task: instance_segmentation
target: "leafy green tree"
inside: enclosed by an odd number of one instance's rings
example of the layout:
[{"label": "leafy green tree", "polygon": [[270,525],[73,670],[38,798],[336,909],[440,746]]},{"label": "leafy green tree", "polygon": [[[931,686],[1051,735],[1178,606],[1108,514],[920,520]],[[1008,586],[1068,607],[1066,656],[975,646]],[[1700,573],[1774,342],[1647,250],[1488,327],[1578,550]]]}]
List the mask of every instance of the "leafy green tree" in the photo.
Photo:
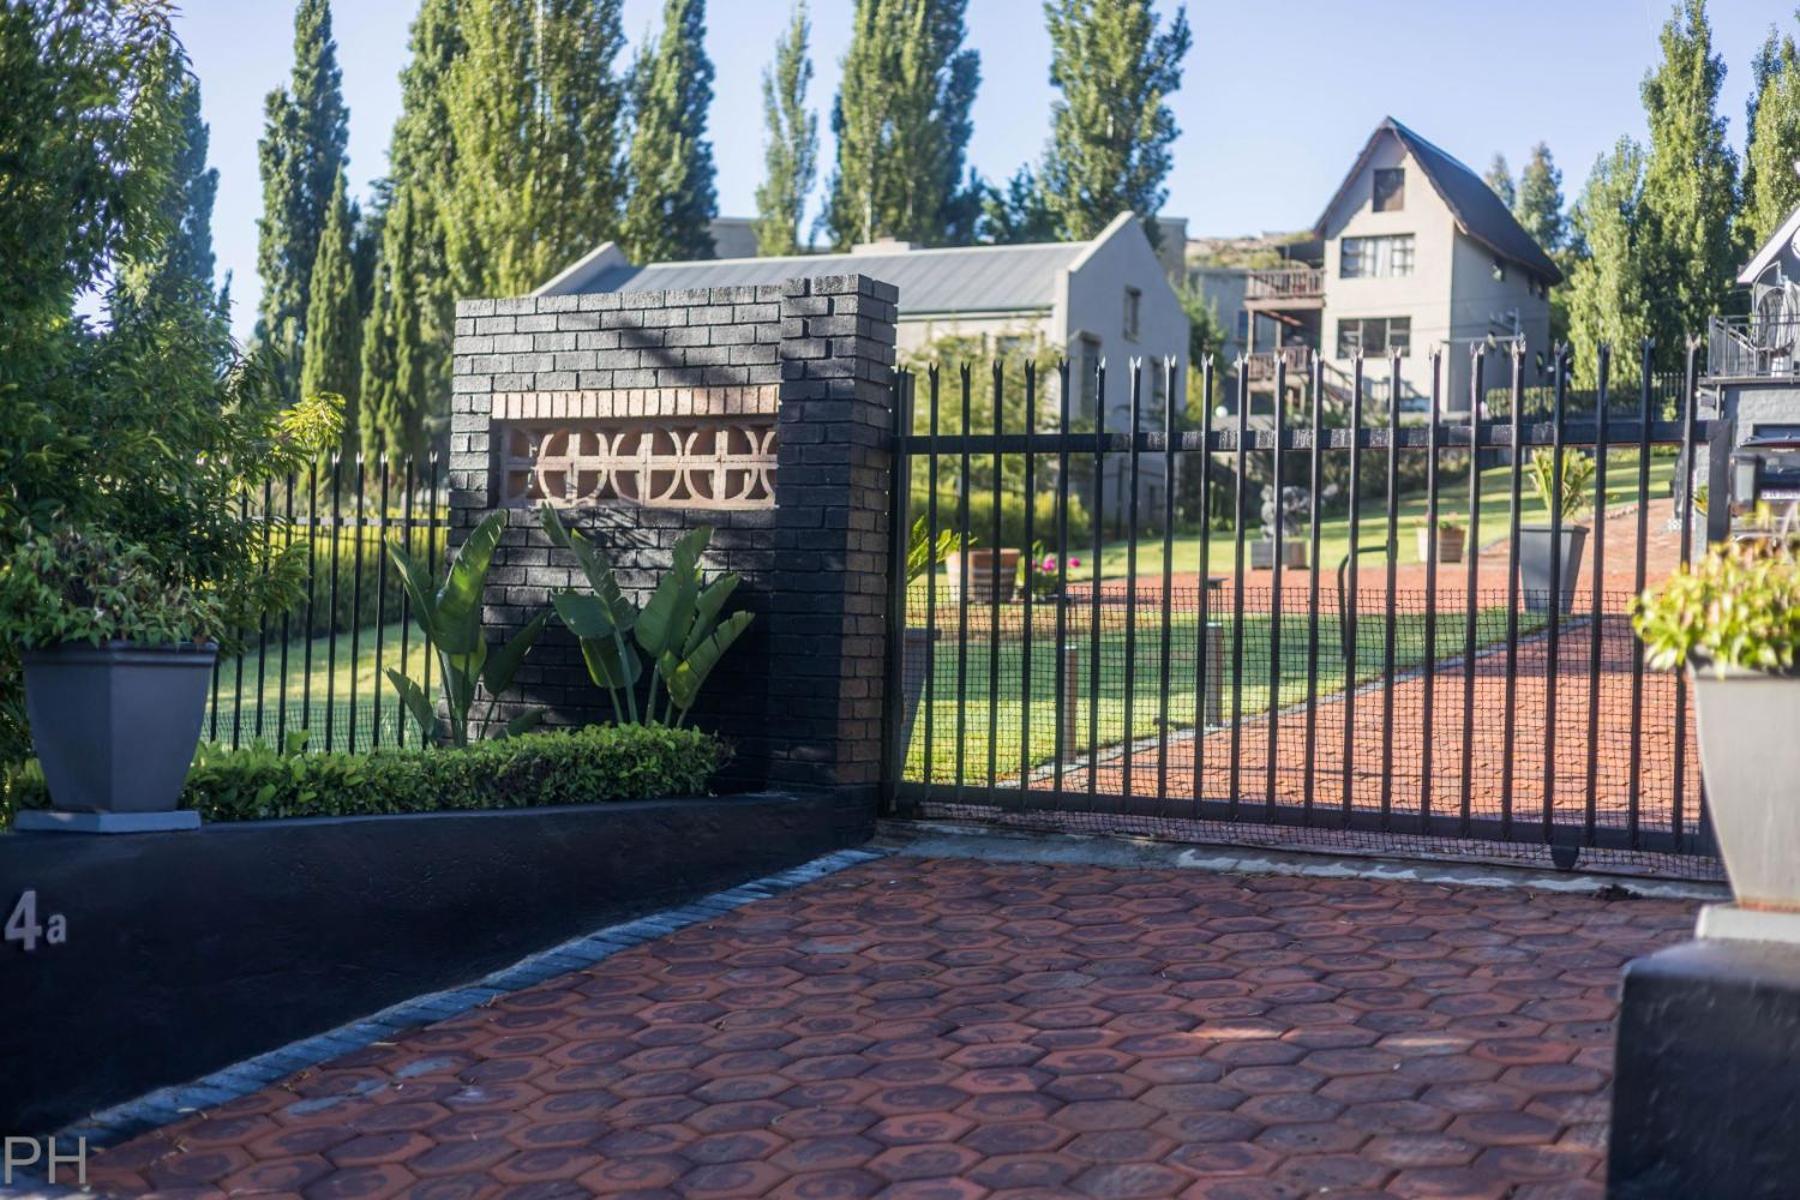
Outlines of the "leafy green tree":
[{"label": "leafy green tree", "polygon": [[332,201],[310,281],[310,302],[307,320],[308,344],[301,376],[302,396],[334,395],[343,397],[347,454],[357,449],[357,397],[360,369],[360,341],[362,318],[355,275],[352,208],[346,194],[344,176],[340,170],[334,183]]},{"label": "leafy green tree", "polygon": [[1508,162],[1503,154],[1496,152],[1483,179],[1510,210],[1515,206],[1517,199],[1517,192]]},{"label": "leafy green tree", "polygon": [[1794,166],[1800,158],[1800,52],[1791,36],[1778,39],[1773,28],[1758,59],[1752,100],[1747,111],[1748,142],[1744,172],[1744,203],[1741,217],[1746,248],[1757,247],[1775,231],[1800,202],[1800,177]]},{"label": "leafy green tree", "polygon": [[1705,0],[1681,0],[1661,31],[1662,60],[1647,76],[1641,89],[1651,137],[1644,167],[1641,238],[1650,270],[1649,293],[1656,301],[1651,310],[1659,357],[1666,367],[1679,363],[1687,334],[1704,332],[1707,319],[1725,303],[1735,274],[1736,249],[1731,222],[1737,203],[1737,160],[1726,138],[1726,120],[1718,112],[1718,96],[1726,72],[1722,57],[1714,53]]},{"label": "leafy green tree", "polygon": [[714,68],[704,49],[705,0],[665,0],[663,32],[645,52],[633,75],[632,109],[635,124],[629,151],[630,188],[625,201],[621,238],[627,256],[638,262],[711,258],[716,254],[710,225],[717,212],[714,163],[711,144],[706,137],[707,111],[711,103]]},{"label": "leafy green tree", "polygon": [[199,84],[193,77],[182,73],[175,81],[171,102],[180,120],[180,139],[164,192],[160,223],[167,232],[160,244],[120,259],[112,302],[115,319],[129,319],[132,312],[145,306],[191,305],[198,327],[211,339],[221,364],[230,356],[229,307],[226,293],[214,289],[215,262],[211,224],[219,173],[207,165],[209,131],[201,116]]},{"label": "leafy green tree", "polygon": [[986,186],[983,202],[983,240],[998,244],[1034,243],[1057,240],[1060,229],[1057,215],[1048,203],[1034,171],[1028,164],[1020,167],[1002,188]]},{"label": "leafy green tree", "polygon": [[345,165],[349,113],[344,103],[329,0],[300,0],[294,18],[294,63],[289,86],[270,93],[265,102],[265,131],[258,148],[264,205],[259,225],[258,270],[264,288],[256,330],[258,341],[275,349],[280,357],[280,378],[291,399],[295,396],[304,355],[312,269],[329,214],[334,180]]},{"label": "leafy green tree", "polygon": [[1566,245],[1568,234],[1564,197],[1561,188],[1562,176],[1547,145],[1541,141],[1533,147],[1520,177],[1514,208],[1515,218],[1550,255],[1557,255]]},{"label": "leafy green tree", "polygon": [[425,0],[411,28],[409,60],[401,75],[402,104],[389,147],[390,168],[368,288],[359,393],[359,431],[364,454],[417,455],[425,449],[428,429],[447,418],[454,305],[439,205],[455,185],[455,161],[445,87],[449,67],[462,50],[455,0]]},{"label": "leafy green tree", "polygon": [[617,235],[625,182],[621,149],[621,121],[627,89],[613,67],[622,44],[620,0],[459,0],[455,17],[465,46],[450,62],[443,81],[448,130],[455,160],[453,184],[437,197],[452,293],[470,296],[523,293],[537,287],[577,257]]},{"label": "leafy green tree", "polygon": [[1568,284],[1569,336],[1579,385],[1592,387],[1597,347],[1609,343],[1615,352],[1613,379],[1630,380],[1638,377],[1638,343],[1651,333],[1650,281],[1644,247],[1643,210],[1646,168],[1644,150],[1629,138],[1622,138],[1608,155],[1600,157],[1572,213],[1573,236],[1585,253],[1574,263]]},{"label": "leafy green tree", "polygon": [[1192,43],[1184,6],[1164,30],[1148,0],[1046,0],[1044,8],[1052,43],[1051,81],[1059,94],[1052,106],[1052,138],[1041,173],[1046,203],[1055,214],[1064,238],[1090,239],[1123,211],[1139,213],[1154,244],[1159,235],[1153,218],[1168,196],[1164,183],[1171,166],[1171,145],[1180,132],[1167,99],[1181,86],[1183,61]]},{"label": "leafy green tree", "polygon": [[806,94],[814,73],[808,51],[812,26],[804,0],[794,7],[788,29],[777,43],[773,64],[761,77],[766,130],[764,179],[756,191],[757,218],[754,226],[760,255],[793,255],[802,249],[801,228],[806,201],[816,179],[818,158],[818,117],[807,107]]},{"label": "leafy green tree", "polygon": [[831,121],[837,140],[836,170],[829,184],[824,225],[837,248],[888,237],[930,244],[960,244],[972,240],[980,209],[980,192],[964,180],[966,150],[972,127],[970,111],[979,83],[979,55],[964,46],[966,0],[856,0],[852,36]]}]

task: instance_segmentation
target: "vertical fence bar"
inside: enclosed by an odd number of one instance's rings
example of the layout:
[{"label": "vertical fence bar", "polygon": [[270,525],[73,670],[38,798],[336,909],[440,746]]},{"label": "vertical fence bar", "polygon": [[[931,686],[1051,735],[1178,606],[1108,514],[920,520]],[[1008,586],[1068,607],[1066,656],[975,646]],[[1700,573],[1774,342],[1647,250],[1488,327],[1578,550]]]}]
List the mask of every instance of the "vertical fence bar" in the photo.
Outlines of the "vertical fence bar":
[{"label": "vertical fence bar", "polygon": [[348,682],[349,729],[347,735],[347,745],[349,753],[355,753],[358,718],[358,679],[360,666],[362,581],[364,572],[363,552],[367,525],[365,501],[365,461],[360,452],[354,458],[356,475],[354,501],[355,508],[354,543],[352,550],[353,578],[352,584],[350,676]]},{"label": "vertical fence bar", "polygon": [[308,464],[308,494],[306,528],[307,534],[307,590],[304,633],[305,641],[302,669],[302,728],[310,732],[312,720],[312,683],[313,631],[315,627],[315,603],[318,575],[316,567],[316,554],[318,538],[318,464],[316,460]]},{"label": "vertical fence bar", "polygon": [[1232,820],[1237,820],[1240,800],[1245,578],[1246,530],[1248,507],[1247,479],[1250,396],[1248,382],[1248,361],[1240,355],[1237,361],[1237,408],[1235,430],[1235,472],[1233,502],[1234,541],[1231,723],[1229,736],[1230,758],[1228,765],[1229,812]]},{"label": "vertical fence bar", "polygon": [[1478,647],[1478,604],[1481,498],[1481,454],[1484,428],[1482,416],[1485,395],[1483,381],[1485,360],[1482,346],[1478,342],[1471,349],[1469,409],[1470,453],[1468,468],[1468,526],[1465,541],[1465,621],[1462,661],[1463,689],[1459,832],[1464,838],[1471,834],[1474,760],[1476,659]]},{"label": "vertical fence bar", "polygon": [[1204,796],[1205,749],[1210,721],[1209,689],[1216,684],[1209,670],[1213,634],[1210,617],[1211,587],[1210,575],[1212,466],[1215,440],[1210,405],[1214,389],[1215,361],[1209,354],[1202,363],[1202,414],[1199,492],[1199,516],[1200,530],[1197,550],[1198,612],[1195,677],[1195,699],[1196,709],[1193,774],[1193,810],[1197,815]]},{"label": "vertical fence bar", "polygon": [[[937,631],[937,592],[938,565],[935,560],[938,541],[938,441],[940,429],[940,371],[934,363],[928,370],[929,407],[927,452],[928,470],[927,522],[929,567],[926,573],[927,635],[925,677],[922,699],[925,719],[923,773],[928,786],[936,783],[935,734]],[[959,546],[959,560],[967,548]]]},{"label": "vertical fence bar", "polygon": [[[1690,338],[1686,346],[1682,404],[1682,450],[1678,460],[1685,475],[1677,495],[1679,528],[1679,563],[1688,566],[1692,558],[1695,464],[1698,422],[1696,390],[1697,339]],[[1684,812],[1686,769],[1687,686],[1685,673],[1678,670],[1675,674],[1674,750],[1671,826],[1674,849],[1679,853],[1685,849],[1686,827]],[[1718,503],[1725,498],[1709,498],[1709,502]]]},{"label": "vertical fence bar", "polygon": [[1101,695],[1102,649],[1102,556],[1104,544],[1104,492],[1106,437],[1106,363],[1102,360],[1095,365],[1096,388],[1095,395],[1096,426],[1094,446],[1093,560],[1091,564],[1089,676],[1088,681],[1088,762],[1087,791],[1091,803],[1097,794],[1100,742],[1099,712]]},{"label": "vertical fence bar", "polygon": [[1314,354],[1309,365],[1311,455],[1309,465],[1308,623],[1306,661],[1306,714],[1304,728],[1304,753],[1303,804],[1306,826],[1312,824],[1316,790],[1318,675],[1320,638],[1319,617],[1320,598],[1323,474],[1323,357]]},{"label": "vertical fence bar", "polygon": [[1157,794],[1159,811],[1167,806],[1170,700],[1173,688],[1172,669],[1173,630],[1172,615],[1172,577],[1173,529],[1176,516],[1175,498],[1177,465],[1174,414],[1177,382],[1172,358],[1165,358],[1160,365],[1164,378],[1162,419],[1164,446],[1163,474],[1164,490],[1161,589],[1161,634],[1158,676],[1158,737]]},{"label": "vertical fence bar", "polygon": [[[426,503],[427,507],[427,557],[428,579],[437,580],[437,545],[440,528],[444,531],[448,556],[447,516],[440,527],[441,504],[440,456],[434,447],[428,455]],[[424,656],[422,689],[429,703],[432,697],[432,673],[435,648],[427,637],[421,647]],[[422,742],[430,740],[422,736]]]},{"label": "vertical fence bar", "polygon": [[1070,471],[1071,366],[1065,358],[1058,365],[1058,410],[1056,537],[1057,598],[1055,616],[1055,742],[1052,775],[1053,805],[1060,807],[1064,784],[1064,762],[1073,749],[1071,732],[1075,706],[1068,694],[1070,683],[1070,648],[1068,642],[1068,586]]},{"label": "vertical fence bar", "polygon": [[1522,444],[1523,375],[1523,342],[1515,341],[1511,346],[1510,410],[1509,531],[1507,573],[1506,637],[1502,742],[1501,840],[1509,840],[1511,832],[1516,716],[1520,584],[1519,543],[1521,524],[1521,491],[1524,448]]},{"label": "vertical fence bar", "polygon": [[1142,359],[1134,358],[1129,361],[1128,455],[1127,546],[1123,674],[1122,771],[1122,804],[1127,805],[1134,792],[1134,751],[1135,733],[1134,714],[1136,662],[1136,618],[1138,550],[1141,479],[1140,441],[1142,433],[1141,413]]},{"label": "vertical fence bar", "polygon": [[1358,674],[1357,620],[1359,600],[1359,569],[1361,450],[1363,434],[1364,360],[1359,348],[1352,364],[1352,387],[1349,447],[1349,485],[1348,544],[1345,566],[1346,592],[1340,595],[1340,639],[1345,654],[1343,704],[1341,804],[1343,821],[1347,828],[1351,820],[1354,802],[1355,727]]},{"label": "vertical fence bar", "polygon": [[1603,345],[1599,348],[1596,363],[1594,537],[1592,561],[1592,610],[1590,622],[1586,776],[1585,787],[1585,843],[1590,846],[1595,844],[1597,828],[1600,693],[1604,651],[1605,547],[1609,445],[1609,384],[1610,348]]},{"label": "vertical fence bar", "polygon": [[1566,566],[1562,553],[1565,436],[1565,422],[1567,399],[1567,357],[1559,350],[1555,351],[1553,366],[1551,496],[1550,583],[1544,693],[1545,702],[1543,784],[1542,840],[1548,845],[1553,839],[1555,818],[1557,710],[1560,658],[1559,653],[1563,601],[1562,574]]},{"label": "vertical fence bar", "polygon": [[1002,589],[1002,483],[1003,463],[999,441],[1003,433],[1003,405],[1004,385],[1002,361],[997,358],[992,365],[993,436],[992,471],[992,516],[991,525],[993,564],[989,588],[987,788],[991,798],[996,787],[997,770],[1000,651],[1000,604]]},{"label": "vertical fence bar", "polygon": [[892,396],[892,464],[890,480],[886,671],[887,683],[883,693],[883,769],[881,773],[881,812],[896,813],[898,789],[904,772],[908,748],[905,737],[905,691],[909,670],[906,658],[911,479],[910,443],[913,376],[902,370],[895,375]]},{"label": "vertical fence bar", "polygon": [[[966,361],[959,367],[961,434],[959,488],[961,545],[958,608],[955,726],[956,732],[954,789],[957,802],[962,802],[966,785],[967,689],[970,590],[971,582],[970,558],[972,507],[971,466],[971,370]],[[997,575],[997,564],[989,574]],[[990,552],[997,556],[998,548],[994,547]]]},{"label": "vertical fence bar", "polygon": [[373,680],[371,748],[380,748],[382,723],[382,697],[387,682],[384,670],[384,648],[386,628],[386,569],[388,556],[386,548],[389,525],[390,467],[387,453],[378,454],[379,474],[379,507],[376,548],[377,562],[376,568],[375,665]]},{"label": "vertical fence bar", "polygon": [[1265,759],[1265,819],[1273,821],[1276,807],[1280,716],[1282,594],[1286,545],[1283,495],[1284,481],[1284,448],[1286,397],[1286,358],[1278,352],[1274,362],[1274,390],[1272,410],[1273,445],[1271,452],[1271,498],[1269,508],[1273,517],[1271,577],[1269,615],[1269,652],[1267,716],[1267,739]]},{"label": "vertical fence bar", "polygon": [[[254,725],[254,736],[260,742],[265,732],[265,688],[268,647],[269,621],[267,611],[259,612],[258,655],[256,678],[256,715]],[[260,514],[263,558],[261,572],[266,585],[273,548],[273,523],[272,518],[273,496],[273,480],[265,477],[263,487]]]},{"label": "vertical fence bar", "polygon": [[[289,648],[292,634],[291,605],[282,612],[280,628],[279,679],[277,694],[277,745],[285,749],[287,725]],[[297,484],[296,474],[290,471],[285,478],[283,528],[285,538],[292,539],[294,527],[294,491]]]},{"label": "vertical fence bar", "polygon": [[1399,396],[1401,381],[1399,354],[1391,354],[1389,362],[1390,370],[1387,402],[1386,523],[1385,534],[1386,556],[1386,617],[1383,635],[1383,688],[1380,798],[1381,826],[1384,831],[1391,828],[1393,781],[1393,733],[1396,674],[1397,630],[1399,619],[1397,596],[1399,449]]},{"label": "vertical fence bar", "polygon": [[1435,680],[1437,649],[1437,594],[1439,551],[1439,463],[1443,408],[1443,364],[1441,352],[1434,350],[1430,357],[1430,405],[1427,435],[1426,517],[1427,539],[1425,570],[1424,658],[1422,667],[1420,824],[1421,832],[1429,833],[1432,825]]},{"label": "vertical fence bar", "polygon": [[1023,489],[1025,500],[1022,556],[1026,559],[1023,575],[1024,585],[1020,680],[1021,706],[1019,772],[1021,808],[1025,806],[1033,757],[1031,747],[1031,710],[1033,705],[1034,603],[1042,563],[1038,560],[1035,522],[1036,490],[1036,458],[1031,441],[1038,433],[1038,406],[1035,363],[1028,358],[1023,365],[1025,396],[1025,434],[1027,439],[1023,467]]},{"label": "vertical fence bar", "polygon": [[[1646,338],[1640,346],[1640,383],[1638,403],[1638,448],[1636,544],[1634,559],[1634,595],[1641,595],[1646,585],[1648,537],[1648,503],[1650,480],[1652,391],[1653,382],[1651,372],[1653,343]],[[1633,636],[1628,773],[1626,794],[1628,843],[1633,850],[1641,847],[1641,818],[1643,706],[1645,651],[1641,640]]]},{"label": "vertical fence bar", "polygon": [[329,550],[330,556],[328,607],[330,628],[327,645],[326,712],[326,728],[324,749],[329,752],[333,749],[335,720],[337,637],[339,630],[339,574],[341,507],[341,479],[342,455],[334,453],[331,461],[330,478],[331,501]]},{"label": "vertical fence bar", "polygon": [[[234,751],[239,748],[241,740],[244,691],[244,656],[241,645],[241,636],[247,634],[248,630],[238,630],[240,649],[234,661],[233,709],[231,739],[231,747]],[[241,527],[247,525],[249,520],[249,490],[246,488],[239,493],[239,509],[238,518]]]},{"label": "vertical fence bar", "polygon": [[[402,539],[408,556],[416,555],[414,536],[414,492],[416,485],[415,459],[409,455],[401,460],[400,471],[402,494]],[[410,679],[410,641],[411,619],[410,598],[403,587],[401,599],[401,613],[400,672]],[[405,746],[406,712],[404,704],[397,704],[395,710],[395,743],[400,746]]]}]

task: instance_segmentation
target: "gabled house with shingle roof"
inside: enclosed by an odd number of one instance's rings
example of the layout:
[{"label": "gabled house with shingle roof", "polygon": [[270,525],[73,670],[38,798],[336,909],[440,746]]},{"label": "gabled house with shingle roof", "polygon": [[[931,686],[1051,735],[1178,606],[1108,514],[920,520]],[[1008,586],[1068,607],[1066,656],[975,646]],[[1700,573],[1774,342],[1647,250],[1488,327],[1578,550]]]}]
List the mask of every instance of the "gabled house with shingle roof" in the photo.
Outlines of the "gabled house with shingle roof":
[{"label": "gabled house with shingle roof", "polygon": [[[1430,351],[1443,350],[1445,410],[1467,411],[1470,398],[1470,345],[1522,336],[1527,346],[1528,382],[1535,382],[1536,363],[1550,351],[1549,289],[1563,281],[1560,270],[1479,175],[1445,151],[1390,117],[1374,130],[1313,228],[1313,241],[1292,255],[1293,265],[1247,272],[1245,306],[1249,312],[1252,387],[1269,388],[1275,355],[1287,359],[1290,378],[1302,372],[1310,354],[1324,357],[1328,379],[1342,383],[1358,350],[1377,362],[1366,367],[1373,399],[1385,401],[1389,354],[1401,353],[1400,399],[1403,408],[1422,411],[1430,392]],[[1504,362],[1487,367],[1486,385],[1504,382]]]}]

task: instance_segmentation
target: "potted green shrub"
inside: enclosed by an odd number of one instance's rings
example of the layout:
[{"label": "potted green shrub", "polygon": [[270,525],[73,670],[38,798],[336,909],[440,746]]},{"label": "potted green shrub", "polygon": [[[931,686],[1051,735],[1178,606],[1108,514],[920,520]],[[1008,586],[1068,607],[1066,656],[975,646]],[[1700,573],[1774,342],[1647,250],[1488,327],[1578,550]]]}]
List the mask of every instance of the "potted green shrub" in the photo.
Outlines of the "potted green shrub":
[{"label": "potted green shrub", "polygon": [[1633,626],[1645,644],[1648,665],[1688,670],[1693,683],[1699,747],[1713,826],[1737,901],[1744,907],[1800,912],[1800,806],[1792,793],[1800,771],[1800,687],[1800,565],[1792,542],[1785,537],[1717,545],[1693,564],[1681,567],[1659,588],[1645,593],[1634,605]]},{"label": "potted green shrub", "polygon": [[223,618],[219,602],[182,582],[171,582],[146,550],[101,532],[66,526],[20,539],[0,568],[0,631],[22,651],[25,698],[32,743],[50,794],[52,809],[19,814],[18,829],[70,828],[92,832],[138,832],[198,826],[197,813],[175,811],[198,741]]},{"label": "potted green shrub", "polygon": [[[1466,543],[1466,527],[1454,519],[1440,518],[1437,525],[1436,559],[1439,564],[1456,564],[1462,561]],[[1418,558],[1420,562],[1428,562],[1432,545],[1431,528],[1430,523],[1420,523],[1416,530]]]},{"label": "potted green shrub", "polygon": [[[1556,451],[1543,447],[1534,452],[1527,471],[1547,518],[1555,519],[1560,512],[1560,529],[1549,523],[1520,528],[1518,552],[1521,585],[1526,611],[1537,613],[1550,611],[1552,591],[1560,593],[1560,611],[1565,614],[1572,612],[1588,527],[1575,523],[1591,502],[1595,467],[1592,455],[1581,451],[1564,451],[1559,487],[1556,468]],[[1560,562],[1556,562],[1556,550],[1560,542]]]}]

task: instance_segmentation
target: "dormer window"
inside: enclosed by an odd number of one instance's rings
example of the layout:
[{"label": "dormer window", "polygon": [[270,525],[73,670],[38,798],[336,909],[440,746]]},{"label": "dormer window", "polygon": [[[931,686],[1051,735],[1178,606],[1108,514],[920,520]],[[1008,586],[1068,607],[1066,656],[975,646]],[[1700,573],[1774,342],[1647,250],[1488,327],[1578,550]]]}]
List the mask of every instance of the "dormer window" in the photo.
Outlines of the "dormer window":
[{"label": "dormer window", "polygon": [[1405,168],[1376,168],[1373,173],[1372,207],[1375,212],[1397,212],[1404,210]]},{"label": "dormer window", "polygon": [[1142,293],[1140,289],[1133,287],[1126,287],[1124,295],[1123,336],[1128,340],[1135,341],[1139,339]]}]

